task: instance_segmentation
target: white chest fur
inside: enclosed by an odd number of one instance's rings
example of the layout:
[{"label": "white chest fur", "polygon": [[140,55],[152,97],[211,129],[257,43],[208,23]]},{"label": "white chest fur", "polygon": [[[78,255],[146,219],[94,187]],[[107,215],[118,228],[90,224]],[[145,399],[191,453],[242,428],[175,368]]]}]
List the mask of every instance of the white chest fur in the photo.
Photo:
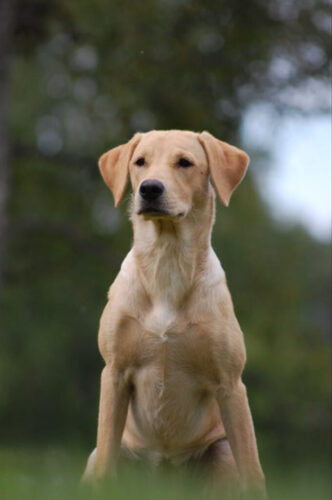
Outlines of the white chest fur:
[{"label": "white chest fur", "polygon": [[168,341],[168,333],[172,328],[174,326],[177,315],[177,311],[171,306],[167,303],[163,302],[156,302],[144,320],[144,328],[152,333],[157,335],[164,341]]}]

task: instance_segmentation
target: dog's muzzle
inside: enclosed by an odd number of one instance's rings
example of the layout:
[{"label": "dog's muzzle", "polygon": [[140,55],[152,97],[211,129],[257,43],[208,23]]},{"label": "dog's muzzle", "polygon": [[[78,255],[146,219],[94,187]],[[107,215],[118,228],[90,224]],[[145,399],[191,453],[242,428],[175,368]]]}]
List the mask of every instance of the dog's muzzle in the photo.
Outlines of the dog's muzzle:
[{"label": "dog's muzzle", "polygon": [[139,193],[141,200],[140,207],[137,214],[167,214],[166,210],[162,205],[162,196],[165,190],[164,185],[159,180],[155,179],[149,179],[142,182],[139,189]]}]

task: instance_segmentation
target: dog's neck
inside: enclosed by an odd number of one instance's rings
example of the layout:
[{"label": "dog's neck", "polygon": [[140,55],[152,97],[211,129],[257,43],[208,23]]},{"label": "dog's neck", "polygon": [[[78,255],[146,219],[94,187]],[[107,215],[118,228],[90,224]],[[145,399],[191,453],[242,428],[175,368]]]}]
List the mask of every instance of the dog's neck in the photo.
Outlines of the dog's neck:
[{"label": "dog's neck", "polygon": [[134,231],[134,241],[133,250],[136,263],[143,286],[152,303],[166,302],[172,307],[180,307],[184,300],[188,295],[207,264],[210,247],[212,225],[214,221],[215,201],[214,192],[209,188],[209,194],[201,207],[193,210],[183,219],[175,221],[165,219],[151,220],[146,220],[141,216],[135,214],[131,215]]}]

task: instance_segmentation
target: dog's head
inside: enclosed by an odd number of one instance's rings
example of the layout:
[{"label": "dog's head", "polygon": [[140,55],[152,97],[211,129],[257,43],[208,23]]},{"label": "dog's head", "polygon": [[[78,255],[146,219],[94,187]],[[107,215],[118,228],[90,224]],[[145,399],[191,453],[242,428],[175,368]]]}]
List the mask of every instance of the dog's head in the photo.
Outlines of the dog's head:
[{"label": "dog's head", "polygon": [[99,167],[104,180],[113,194],[116,207],[120,202],[124,193],[128,179],[130,178],[133,190],[133,208],[136,213],[147,218],[179,218],[184,217],[207,196],[209,176],[211,176],[221,201],[227,207],[232,193],[244,176],[249,160],[247,154],[241,150],[217,139],[207,132],[197,133],[186,131],[171,130],[169,131],[153,131],[146,133],[138,133],[127,143],[114,148],[102,155],[99,161]]}]

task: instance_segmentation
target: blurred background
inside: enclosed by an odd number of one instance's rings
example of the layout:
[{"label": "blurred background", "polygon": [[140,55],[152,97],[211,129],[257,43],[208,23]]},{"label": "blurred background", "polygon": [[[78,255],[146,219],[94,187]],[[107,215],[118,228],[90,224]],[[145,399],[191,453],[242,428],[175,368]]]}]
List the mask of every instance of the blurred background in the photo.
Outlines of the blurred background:
[{"label": "blurred background", "polygon": [[105,303],[107,290],[131,244],[131,230],[126,213],[129,194],[119,210],[114,210],[112,197],[99,176],[96,159],[106,150],[128,140],[134,132],[170,128],[205,130],[246,150],[252,158],[248,174],[235,194],[228,209],[218,206],[213,243],[226,271],[237,314],[246,339],[249,360],[244,373],[264,464],[275,463],[284,475],[296,464],[308,463],[308,478],[314,469],[328,470],[330,439],[330,284],[331,276],[330,69],[331,0],[204,0],[149,0],[134,2],[127,0],[0,0],[0,419],[2,464],[34,449],[79,449],[85,452],[94,447],[101,362],[96,343],[99,318]]}]

